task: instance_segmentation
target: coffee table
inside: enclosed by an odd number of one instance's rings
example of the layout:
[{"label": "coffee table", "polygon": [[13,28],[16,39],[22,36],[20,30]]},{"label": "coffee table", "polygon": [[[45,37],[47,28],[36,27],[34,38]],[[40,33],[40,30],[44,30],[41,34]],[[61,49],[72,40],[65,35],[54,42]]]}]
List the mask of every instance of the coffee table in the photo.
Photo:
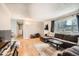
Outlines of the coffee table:
[{"label": "coffee table", "polygon": [[55,39],[49,39],[49,40],[51,43],[56,45],[56,49],[59,50],[61,44],[62,46],[63,42]]}]

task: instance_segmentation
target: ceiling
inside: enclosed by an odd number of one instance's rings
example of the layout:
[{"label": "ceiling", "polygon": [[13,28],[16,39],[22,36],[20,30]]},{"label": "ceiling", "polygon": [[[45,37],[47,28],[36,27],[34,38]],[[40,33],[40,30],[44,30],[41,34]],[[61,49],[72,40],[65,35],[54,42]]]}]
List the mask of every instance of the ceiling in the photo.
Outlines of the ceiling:
[{"label": "ceiling", "polygon": [[43,21],[48,19],[57,17],[65,14],[75,10],[79,8],[79,4],[75,3],[70,4],[72,3],[15,3],[17,4],[13,3],[8,3],[10,4],[6,3],[5,5],[11,13],[13,19],[14,18],[18,18],[16,19],[25,18],[31,18],[32,20],[39,21]]}]

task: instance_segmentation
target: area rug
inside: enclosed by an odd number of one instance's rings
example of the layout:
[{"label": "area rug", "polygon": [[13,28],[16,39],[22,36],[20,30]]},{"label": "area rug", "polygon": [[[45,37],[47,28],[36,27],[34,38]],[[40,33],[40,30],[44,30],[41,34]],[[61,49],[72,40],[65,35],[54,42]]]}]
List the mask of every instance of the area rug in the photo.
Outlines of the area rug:
[{"label": "area rug", "polygon": [[40,55],[41,56],[56,56],[58,51],[53,47],[52,47],[48,44],[37,44],[39,45],[35,45],[35,46],[38,51]]}]

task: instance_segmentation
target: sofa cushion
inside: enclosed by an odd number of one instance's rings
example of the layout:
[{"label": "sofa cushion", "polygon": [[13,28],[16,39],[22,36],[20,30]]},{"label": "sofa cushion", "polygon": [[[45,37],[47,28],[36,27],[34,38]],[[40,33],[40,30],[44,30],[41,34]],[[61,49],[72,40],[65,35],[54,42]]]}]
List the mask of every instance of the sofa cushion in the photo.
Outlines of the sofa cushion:
[{"label": "sofa cushion", "polygon": [[64,37],[64,35],[62,34],[55,33],[55,37],[54,35],[55,38],[63,39]]},{"label": "sofa cushion", "polygon": [[69,41],[77,43],[77,37],[72,35],[65,35],[63,39]]}]

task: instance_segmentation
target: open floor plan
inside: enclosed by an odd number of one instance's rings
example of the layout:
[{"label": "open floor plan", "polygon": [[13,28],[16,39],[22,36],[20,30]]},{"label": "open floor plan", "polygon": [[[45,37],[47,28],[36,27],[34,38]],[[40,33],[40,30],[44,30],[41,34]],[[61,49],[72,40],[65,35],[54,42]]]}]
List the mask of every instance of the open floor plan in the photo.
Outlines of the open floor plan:
[{"label": "open floor plan", "polygon": [[79,3],[0,3],[0,56],[79,56]]}]

